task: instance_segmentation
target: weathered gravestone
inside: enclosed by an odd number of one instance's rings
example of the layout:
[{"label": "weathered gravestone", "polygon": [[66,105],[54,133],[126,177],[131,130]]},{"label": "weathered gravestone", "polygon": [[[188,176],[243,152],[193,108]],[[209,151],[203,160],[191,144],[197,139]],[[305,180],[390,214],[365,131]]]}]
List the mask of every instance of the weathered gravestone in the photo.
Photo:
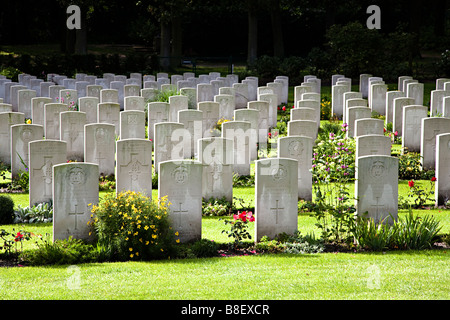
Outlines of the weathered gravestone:
[{"label": "weathered gravestone", "polygon": [[231,203],[233,199],[233,142],[232,140],[219,137],[211,137],[198,140],[199,160],[203,164],[202,187],[202,197],[206,199],[214,198],[217,199],[224,197]]},{"label": "weathered gravestone", "polygon": [[272,238],[281,233],[293,234],[297,231],[298,219],[298,165],[297,160],[282,158],[273,158],[255,161],[255,214],[256,218],[255,227],[255,240],[258,241],[264,236]]},{"label": "weathered gravestone", "polygon": [[26,171],[29,166],[29,142],[37,140],[42,140],[44,135],[44,130],[41,125],[27,124],[18,124],[16,125],[11,125],[11,172],[12,178],[16,178],[20,171]]},{"label": "weathered gravestone", "polygon": [[97,205],[99,198],[99,187],[98,180],[99,174],[98,169],[98,165],[89,163],[78,163],[74,162],[72,163],[60,164],[53,166],[53,239],[56,240],[68,239],[70,236],[76,239],[91,240],[90,231],[90,227],[86,224],[90,220],[92,205]]},{"label": "weathered gravestone", "polygon": [[394,100],[398,98],[402,98],[406,96],[406,94],[402,91],[388,91],[386,94],[386,124],[388,123],[392,123],[395,121],[393,120],[394,114]]},{"label": "weathered gravestone", "polygon": [[82,162],[84,161],[84,127],[86,123],[86,115],[84,112],[74,111],[66,111],[60,113],[60,140],[67,142],[67,160]]},{"label": "weathered gravestone", "polygon": [[374,111],[381,115],[385,115],[386,111],[386,103],[387,85],[383,84],[372,84],[370,88],[371,88],[371,103],[370,108]]},{"label": "weathered gravestone", "polygon": [[437,180],[435,184],[435,195],[436,205],[445,205],[450,199],[450,133],[443,134],[436,135],[436,166],[435,171]]},{"label": "weathered gravestone", "polygon": [[348,109],[354,107],[368,107],[368,103],[367,99],[357,98],[353,98],[355,99],[349,99],[345,101],[344,110],[343,123],[347,123],[348,125]]},{"label": "weathered gravestone", "polygon": [[234,95],[228,95],[223,94],[219,95],[215,95],[214,98],[214,102],[220,103],[219,104],[219,118],[222,119],[232,120],[233,118],[235,107],[235,99]]},{"label": "weathered gravestone", "polygon": [[404,107],[410,105],[414,105],[414,100],[411,98],[403,97],[399,97],[401,98],[395,98],[393,101],[393,132],[397,131],[397,132],[399,136],[403,136],[402,126],[403,120],[403,113]]},{"label": "weathered gravestone", "polygon": [[348,123],[347,121],[348,126],[347,137],[354,137],[355,135],[355,121],[359,119],[370,118],[371,118],[371,112],[370,108],[366,107],[351,107],[347,109],[348,113],[347,115],[348,117]]},{"label": "weathered gravestone", "polygon": [[237,174],[246,176],[250,175],[250,167],[251,157],[256,147],[257,139],[255,130],[251,128],[251,123],[246,121],[230,121],[222,124],[222,137],[233,140],[233,158],[234,156],[233,165],[233,172],[237,173]]},{"label": "weathered gravestone", "polygon": [[311,171],[312,165],[312,150],[314,142],[310,137],[300,136],[290,136],[288,137],[283,137],[278,139],[278,147],[277,149],[279,158],[288,158],[298,160],[298,199],[302,199],[306,201],[312,201],[312,175]]},{"label": "weathered gravestone", "polygon": [[159,163],[164,161],[184,159],[186,154],[191,152],[191,148],[190,144],[191,140],[187,131],[182,123],[172,122],[165,122],[163,123],[156,123],[154,127],[155,131],[154,142],[154,157],[155,171],[157,172]]},{"label": "weathered gravestone", "polygon": [[85,125],[84,129],[85,131],[84,135],[85,139],[84,146],[84,150],[85,162],[94,163],[98,165],[99,169],[99,174],[103,176],[109,176],[115,174],[115,126],[111,124],[94,123]]},{"label": "weathered gravestone", "polygon": [[414,104],[417,105],[423,105],[424,91],[424,84],[422,83],[410,83],[407,85],[406,92],[406,96],[415,100]]},{"label": "weathered gravestone", "polygon": [[49,103],[44,105],[44,123],[45,139],[51,139],[60,140],[60,113],[68,110],[67,104],[57,103]]},{"label": "weathered gravestone", "polygon": [[278,105],[277,104],[278,98],[276,94],[261,94],[259,97],[259,101],[265,101],[269,103],[269,127],[275,127],[277,123],[277,110]]},{"label": "weathered gravestone", "polygon": [[305,120],[293,120],[288,122],[288,126],[287,133],[288,136],[303,136],[310,137],[313,141],[314,143],[317,138],[318,132],[317,124],[315,121]]},{"label": "weathered gravestone", "polygon": [[377,223],[383,222],[392,224],[393,220],[397,220],[398,212],[398,166],[399,160],[397,157],[383,156],[370,156],[358,157],[358,165],[356,169],[355,194],[356,199],[356,215],[372,219]]},{"label": "weathered gravestone", "polygon": [[220,135],[215,128],[220,118],[220,106],[218,102],[205,101],[198,103],[198,110],[204,112],[202,113],[203,117],[203,137],[209,137],[216,136]]},{"label": "weathered gravestone", "polygon": [[[234,120],[237,121],[243,121],[250,122],[251,126],[251,129],[254,130],[255,135],[255,139],[257,143],[258,141],[259,123],[259,111],[255,109],[251,109],[245,108],[247,109],[243,109],[235,110],[234,115]],[[258,155],[257,145],[255,143],[255,146],[250,149],[251,154],[250,155],[250,161],[256,160]]]},{"label": "weathered gravestone", "polygon": [[141,192],[147,197],[152,198],[152,163],[151,159],[152,149],[152,142],[145,139],[125,139],[116,141],[117,158],[116,169],[116,192],[128,191]]},{"label": "weathered gravestone", "polygon": [[197,141],[202,138],[203,130],[203,112],[198,110],[191,110],[185,109],[187,110],[180,110],[178,113],[178,117],[177,122],[182,123],[187,131],[186,130],[186,134],[189,133],[189,137],[185,136],[186,139],[190,138],[190,146],[191,144],[190,150],[185,150],[185,157],[190,158],[197,155],[198,151],[197,150],[197,145],[198,147]]},{"label": "weathered gravestone", "polygon": [[124,109],[125,111],[134,110],[141,111],[145,111],[145,105],[146,107],[145,98],[142,96],[126,96],[124,99]]},{"label": "weathered gravestone", "polygon": [[435,169],[436,151],[436,136],[440,134],[450,133],[450,118],[436,117],[432,117],[430,118],[422,118],[421,127],[420,149],[420,153],[422,160],[422,167],[425,169]]},{"label": "weathered gravestone", "polygon": [[120,112],[120,139],[133,139],[131,138],[145,139],[145,121],[146,119],[144,111],[132,110],[126,110]]},{"label": "weathered gravestone", "polygon": [[82,97],[78,99],[78,105],[79,111],[86,113],[86,124],[95,123],[97,123],[97,106],[100,100],[96,97],[85,96],[87,97]]},{"label": "weathered gravestone", "polygon": [[33,98],[36,98],[36,91],[34,90],[24,89],[26,90],[21,90],[17,91],[17,94],[18,112],[24,113],[26,118],[32,118],[32,103],[31,103]]},{"label": "weathered gravestone", "polygon": [[339,120],[343,118],[344,110],[343,111],[344,106],[344,102],[343,97],[344,93],[350,91],[349,87],[345,85],[333,85],[332,88],[332,114],[337,116]]},{"label": "weathered gravestone", "polygon": [[269,103],[265,101],[250,101],[247,106],[249,110],[250,109],[259,110],[258,133],[258,141],[260,148],[267,146],[268,137],[269,129]]},{"label": "weathered gravestone", "polygon": [[48,103],[51,103],[51,99],[46,97],[36,97],[31,99],[31,113],[32,123],[34,124],[38,124],[44,126],[44,105]]},{"label": "weathered gravestone", "polygon": [[178,112],[182,110],[187,110],[188,108],[188,97],[183,95],[175,95],[169,97],[169,122],[177,122],[178,120]]},{"label": "weathered gravestone", "polygon": [[235,108],[238,109],[246,108],[249,101],[249,92],[248,85],[244,83],[235,83],[234,82],[233,87],[235,90]]},{"label": "weathered gravestone", "polygon": [[181,161],[164,161],[159,164],[158,185],[158,197],[161,198],[167,196],[170,203],[169,211],[169,219],[170,217],[173,232],[178,232],[178,237],[182,243],[201,239],[202,221],[202,187],[201,189],[203,166],[200,162],[191,160],[185,160]]},{"label": "weathered gravestone", "polygon": [[166,102],[152,102],[148,104],[148,138],[153,141],[154,141],[154,125],[158,123],[164,122],[168,122],[169,116],[170,105]]},{"label": "weathered gravestone", "polygon": [[[300,114],[301,112],[295,111],[298,109],[309,108],[314,109],[314,118],[308,117],[308,119],[297,119],[300,120],[311,120],[316,122],[319,129],[320,125],[320,121],[321,107],[320,101],[313,100],[309,99],[306,99],[302,100],[298,100],[296,108],[290,110],[295,110],[294,113]],[[298,120],[296,119],[292,119],[291,117],[291,120]]]},{"label": "weathered gravestone", "polygon": [[117,103],[104,102],[106,103],[99,103],[97,106],[97,114],[98,122],[101,123],[106,123],[113,124],[115,127],[115,133],[118,137],[120,134],[120,105]]},{"label": "weathered gravestone", "polygon": [[5,112],[0,114],[0,141],[1,139],[0,148],[0,161],[7,165],[11,165],[11,126],[14,125],[23,124],[26,116],[22,113],[14,112]]},{"label": "weathered gravestone", "polygon": [[356,145],[355,158],[357,163],[359,157],[371,155],[378,155],[391,156],[391,142],[390,137],[382,135],[375,135],[371,134],[369,135],[363,135],[355,137]]},{"label": "weathered gravestone", "polygon": [[427,118],[427,107],[423,106],[412,105],[410,106],[406,106],[403,108],[402,131],[402,149],[407,148],[409,152],[420,152],[421,131],[422,121],[423,118]]},{"label": "weathered gravestone", "polygon": [[384,120],[380,119],[364,118],[366,119],[356,119],[354,123],[355,123],[355,137],[363,135],[383,135],[384,133]]},{"label": "weathered gravestone", "polygon": [[67,146],[66,142],[57,140],[39,140],[29,142],[29,205],[34,206],[35,204],[52,201],[52,192],[53,172],[52,167],[57,164],[66,163],[67,159],[66,158]]}]

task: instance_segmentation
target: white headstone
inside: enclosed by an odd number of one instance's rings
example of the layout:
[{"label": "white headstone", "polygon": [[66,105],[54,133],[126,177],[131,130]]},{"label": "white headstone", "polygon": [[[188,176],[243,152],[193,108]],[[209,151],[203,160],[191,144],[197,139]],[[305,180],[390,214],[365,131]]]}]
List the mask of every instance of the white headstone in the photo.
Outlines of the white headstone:
[{"label": "white headstone", "polygon": [[288,122],[287,136],[305,136],[311,138],[314,143],[317,138],[318,132],[318,130],[317,124],[315,121],[305,120],[292,120]]},{"label": "white headstone", "polygon": [[406,96],[414,99],[414,104],[417,105],[423,105],[424,93],[424,84],[422,83],[410,83],[407,85],[406,92]]},{"label": "white headstone", "polygon": [[70,237],[87,240],[91,239],[90,234],[90,227],[86,224],[90,220],[92,205],[98,204],[99,194],[98,165],[89,163],[78,163],[74,162],[72,163],[60,164],[53,166],[53,240],[67,239]]},{"label": "white headstone", "polygon": [[11,174],[13,178],[16,178],[20,171],[26,171],[26,168],[29,167],[29,142],[37,140],[42,140],[44,135],[44,130],[41,125],[27,124],[19,124],[15,125],[11,125]]},{"label": "white headstone", "polygon": [[67,104],[57,103],[50,103],[44,105],[44,121],[45,139],[51,139],[60,140],[60,113],[68,110]]},{"label": "white headstone", "polygon": [[423,118],[427,118],[427,107],[423,106],[412,105],[410,106],[406,106],[403,108],[402,131],[402,148],[407,148],[409,152],[420,152],[421,131],[422,121]]},{"label": "white headstone", "polygon": [[296,160],[283,158],[273,158],[255,161],[255,214],[256,218],[255,227],[255,236],[257,242],[264,236],[272,238],[281,233],[293,234],[297,231],[298,219],[298,164]]},{"label": "white headstone", "polygon": [[127,139],[145,139],[145,121],[146,119],[144,111],[132,110],[126,110],[120,112],[120,140]]},{"label": "white headstone", "polygon": [[0,114],[0,139],[3,143],[0,143],[0,161],[7,165],[11,165],[11,126],[14,125],[23,124],[25,119],[24,113],[10,112],[5,112]]},{"label": "white headstone", "polygon": [[170,107],[169,103],[165,102],[152,102],[148,104],[148,138],[153,141],[154,141],[154,125],[158,123],[164,122],[168,122],[169,120],[169,113]]},{"label": "white headstone", "polygon": [[403,135],[402,127],[403,117],[403,110],[405,106],[410,105],[414,105],[414,102],[412,98],[402,97],[400,98],[395,98],[393,101],[393,132],[397,131],[399,136]]},{"label": "white headstone", "polygon": [[402,91],[388,91],[386,94],[386,123],[392,123],[395,121],[393,120],[394,114],[394,100],[397,98],[402,98],[406,96],[406,94]]},{"label": "white headstone", "polygon": [[186,160],[182,161],[165,161],[160,163],[158,178],[158,197],[168,196],[168,201],[170,202],[169,213],[173,232],[178,232],[178,237],[182,243],[201,239],[202,223],[202,187],[202,179],[203,165],[199,162],[191,160]]},{"label": "white headstone", "polygon": [[356,169],[355,194],[356,199],[356,211],[357,215],[373,219],[377,223],[383,222],[393,223],[393,219],[397,221],[398,209],[398,168],[399,160],[397,157],[385,156],[370,156],[358,157],[358,166]]},{"label": "white headstone", "polygon": [[214,98],[214,102],[220,103],[219,104],[219,118],[227,119],[228,120],[232,120],[233,118],[235,107],[235,96],[233,95],[229,95],[221,94],[219,95],[215,95]]},{"label": "white headstone", "polygon": [[370,108],[366,107],[351,107],[347,109],[348,113],[348,123],[347,121],[348,126],[347,133],[346,132],[347,137],[354,137],[355,135],[355,121],[359,119],[370,118],[371,118],[371,112]]},{"label": "white headstone", "polygon": [[94,163],[98,165],[99,169],[99,174],[103,176],[109,176],[115,174],[115,126],[111,124],[92,123],[85,125],[85,135],[84,150],[85,162]]},{"label": "white headstone", "polygon": [[231,203],[233,199],[233,141],[229,139],[225,139],[220,137],[213,137],[211,138],[205,138],[198,140],[199,160],[203,164],[202,187],[202,195],[204,199],[216,198],[217,199],[224,197]]},{"label": "white headstone", "polygon": [[450,133],[450,118],[436,117],[432,117],[430,118],[422,118],[421,129],[420,150],[420,154],[422,158],[422,167],[425,169],[435,169],[436,151],[436,136],[440,134]]},{"label": "white headstone", "polygon": [[44,105],[48,103],[51,103],[51,99],[46,97],[36,97],[31,99],[31,113],[32,123],[35,124],[44,125]]},{"label": "white headstone", "polygon": [[67,142],[67,160],[70,160],[80,162],[84,162],[84,126],[86,123],[86,115],[84,112],[74,111],[66,111],[60,113],[60,140]]},{"label": "white headstone", "polygon": [[190,145],[191,141],[190,136],[182,123],[172,122],[164,122],[162,123],[157,123],[153,126],[155,131],[154,138],[154,158],[155,170],[157,170],[159,162],[184,159],[186,154],[191,152],[191,147]]},{"label": "white headstone", "polygon": [[18,112],[24,113],[26,118],[32,118],[32,99],[37,97],[36,96],[36,91],[34,90],[27,89],[23,90],[19,90],[17,93],[18,97]]},{"label": "white headstone", "polygon": [[116,141],[117,158],[116,169],[116,192],[128,191],[141,192],[147,197],[152,198],[152,162],[151,158],[152,148],[152,142],[145,139],[125,139]]},{"label": "white headstone", "polygon": [[354,121],[355,127],[354,135],[355,137],[365,135],[384,135],[384,120],[380,119],[364,118],[366,119],[357,119]]},{"label": "white headstone", "polygon": [[52,167],[57,164],[66,163],[67,159],[66,158],[67,146],[64,141],[54,140],[39,140],[29,142],[29,203],[31,207],[39,203],[52,201],[52,188],[53,176]]},{"label": "white headstone", "polygon": [[190,158],[197,155],[197,145],[198,147],[197,141],[202,138],[203,132],[203,112],[198,110],[191,110],[185,109],[187,110],[180,110],[178,113],[178,117],[177,122],[182,123],[189,134],[191,141],[190,143],[191,145],[190,151],[186,149],[186,155],[185,153],[186,158]]},{"label": "white headstone", "polygon": [[79,111],[86,113],[86,122],[87,124],[92,123],[97,123],[97,106],[100,100],[96,97],[85,96],[87,97],[82,97],[78,99],[78,105]]},{"label": "white headstone", "polygon": [[214,129],[218,122],[220,118],[220,104],[217,102],[204,101],[198,103],[198,110],[203,112],[203,137],[210,137],[219,135]]},{"label": "white headstone", "polygon": [[435,193],[436,205],[443,205],[450,201],[450,133],[440,134],[436,136],[436,160],[435,175],[437,179],[435,186]]},{"label": "white headstone", "polygon": [[371,155],[378,155],[391,156],[391,142],[390,137],[382,135],[362,135],[355,137],[356,146],[355,156],[356,162],[359,157]]},{"label": "white headstone", "polygon": [[282,137],[278,139],[278,147],[277,149],[279,158],[288,158],[298,160],[298,199],[302,199],[306,201],[312,201],[312,175],[311,171],[312,165],[312,150],[314,142],[311,138],[303,136],[291,136],[287,137]]},{"label": "white headstone", "polygon": [[374,111],[381,115],[385,115],[386,111],[386,101],[387,85],[383,84],[373,84],[370,86],[371,92],[371,103],[370,108]]}]

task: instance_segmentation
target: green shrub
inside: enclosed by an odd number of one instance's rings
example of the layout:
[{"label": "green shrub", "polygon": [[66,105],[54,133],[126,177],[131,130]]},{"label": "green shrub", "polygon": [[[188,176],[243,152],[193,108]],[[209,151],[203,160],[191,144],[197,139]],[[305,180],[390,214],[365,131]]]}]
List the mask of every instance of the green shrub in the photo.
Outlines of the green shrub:
[{"label": "green shrub", "polygon": [[14,213],[14,203],[13,199],[9,196],[5,195],[0,195],[0,225],[8,224],[12,224],[14,221],[15,216]]},{"label": "green shrub", "polygon": [[79,239],[75,239],[71,237],[69,239],[52,241],[51,240],[42,238],[36,241],[37,249],[30,250],[26,251],[21,255],[21,259],[26,263],[32,265],[61,265],[65,264],[69,265],[83,263],[98,262],[103,261],[101,250],[91,244],[88,244]]},{"label": "green shrub", "polygon": [[219,249],[219,245],[215,242],[211,240],[206,239],[202,239],[192,244],[191,248],[192,252],[196,257],[201,258],[212,257],[217,255],[217,250]]},{"label": "green shrub", "polygon": [[202,214],[205,216],[221,216],[228,215],[230,212],[232,205],[227,201],[225,197],[224,197],[220,199],[211,198],[208,200],[203,199],[202,204]]},{"label": "green shrub", "polygon": [[434,175],[434,170],[422,170],[421,158],[420,154],[415,152],[408,152],[407,150],[403,150],[403,154],[399,155],[399,180],[420,180],[422,179],[427,180],[431,179]]},{"label": "green shrub", "polygon": [[42,222],[44,223],[48,222],[52,222],[53,216],[53,209],[50,203],[39,203],[32,207],[28,207],[22,208],[19,204],[18,209],[15,213],[15,218],[14,223],[38,223]]},{"label": "green shrub", "polygon": [[167,197],[152,200],[139,193],[127,191],[116,194],[113,193],[106,195],[97,206],[93,205],[91,224],[95,232],[99,245],[112,252],[117,259],[124,260],[132,259],[137,260],[144,260],[166,258],[172,254],[175,246],[175,241],[179,243],[179,239],[175,240],[175,236],[178,236],[178,231],[171,228],[168,213],[168,206]]},{"label": "green shrub", "polygon": [[405,218],[400,218],[392,225],[381,223],[375,223],[373,219],[363,218],[358,218],[354,230],[354,237],[358,246],[366,249],[378,251],[388,249],[408,249],[419,250],[431,248],[441,228],[438,221],[433,217],[428,215],[424,217],[414,216],[411,210]]}]

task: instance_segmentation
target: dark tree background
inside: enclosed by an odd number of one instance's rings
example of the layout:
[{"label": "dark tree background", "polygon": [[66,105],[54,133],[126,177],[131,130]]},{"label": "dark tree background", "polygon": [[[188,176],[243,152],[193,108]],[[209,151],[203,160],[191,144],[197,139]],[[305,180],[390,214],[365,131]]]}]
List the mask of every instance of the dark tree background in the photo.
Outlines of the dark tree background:
[{"label": "dark tree background", "polygon": [[[381,29],[377,31],[381,37],[396,33],[400,42],[408,41],[409,59],[421,58],[422,52],[429,51],[440,53],[450,48],[450,0],[379,0],[347,0],[343,1],[325,0],[109,0],[17,0],[1,2],[0,10],[0,46],[7,45],[59,43],[62,53],[88,54],[88,44],[130,44],[144,46],[148,51],[158,55],[162,65],[168,67],[176,65],[183,56],[232,57],[253,64],[264,55],[281,59],[298,56],[306,57],[312,53],[330,49],[330,27],[343,26],[356,22],[365,27],[369,15],[366,10],[369,5],[376,4],[381,8]],[[77,4],[81,9],[83,30],[67,30],[66,25],[66,7],[71,4]],[[395,50],[395,40],[389,49]]]}]

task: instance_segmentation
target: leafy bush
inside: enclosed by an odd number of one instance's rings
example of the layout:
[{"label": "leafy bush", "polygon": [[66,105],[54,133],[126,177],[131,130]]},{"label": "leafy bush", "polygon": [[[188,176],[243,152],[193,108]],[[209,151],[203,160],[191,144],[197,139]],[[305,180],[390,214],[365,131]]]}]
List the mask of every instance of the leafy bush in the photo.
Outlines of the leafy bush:
[{"label": "leafy bush", "polygon": [[354,237],[358,246],[366,249],[378,251],[388,249],[410,249],[419,250],[431,248],[437,235],[441,228],[438,221],[432,216],[419,217],[413,215],[411,209],[405,218],[400,218],[392,225],[381,223],[375,223],[373,219],[369,219],[364,217],[358,217],[354,229]]},{"label": "leafy bush", "polygon": [[88,244],[79,239],[75,239],[71,237],[69,239],[52,241],[47,238],[38,237],[40,238],[36,241],[37,249],[25,251],[21,256],[22,260],[31,265],[47,265],[52,264],[57,265],[61,265],[65,264],[70,265],[82,263],[99,262],[104,261],[103,254],[100,249],[91,244]]},{"label": "leafy bush", "polygon": [[208,200],[203,199],[202,204],[202,214],[205,216],[223,216],[229,214],[232,206],[226,199],[224,196],[223,198],[219,199],[211,198]]},{"label": "leafy bush", "polygon": [[170,256],[173,251],[175,243],[175,236],[178,236],[178,232],[171,229],[168,214],[168,208],[169,204],[166,198],[152,200],[139,193],[131,191],[127,191],[116,194],[109,194],[105,196],[97,206],[93,205],[91,223],[98,239],[99,245],[106,248],[110,251],[120,260],[135,259],[141,259],[145,260],[162,258]]},{"label": "leafy bush", "polygon": [[310,253],[318,253],[323,252],[325,248],[322,240],[315,238],[314,234],[309,234],[305,236],[301,235],[301,234],[298,230],[296,233],[291,235],[284,233],[279,234],[275,239],[271,240],[267,237],[263,236],[260,240],[255,246],[256,249],[264,252],[275,253],[305,254]]},{"label": "leafy bush", "polygon": [[14,211],[14,203],[13,199],[9,196],[5,195],[0,195],[0,225],[8,224],[12,224],[14,221],[14,216],[15,218]]},{"label": "leafy bush", "polygon": [[423,170],[422,168],[421,157],[419,153],[411,152],[406,151],[408,150],[403,150],[403,154],[399,155],[399,180],[419,180],[423,179],[427,180],[432,178],[434,175],[434,170]]},{"label": "leafy bush", "polygon": [[450,50],[446,49],[441,55],[441,59],[437,62],[437,65],[439,72],[443,72],[441,76],[445,76],[450,77]]},{"label": "leafy bush", "polygon": [[212,257],[217,255],[217,250],[219,249],[219,245],[215,242],[211,240],[206,239],[202,239],[192,244],[191,248],[192,252],[195,256],[199,258]]},{"label": "leafy bush", "polygon": [[28,207],[22,208],[19,204],[18,209],[15,213],[15,218],[14,223],[37,223],[41,222],[45,223],[48,222],[52,222],[53,216],[53,209],[50,203],[40,203],[32,207]]}]

